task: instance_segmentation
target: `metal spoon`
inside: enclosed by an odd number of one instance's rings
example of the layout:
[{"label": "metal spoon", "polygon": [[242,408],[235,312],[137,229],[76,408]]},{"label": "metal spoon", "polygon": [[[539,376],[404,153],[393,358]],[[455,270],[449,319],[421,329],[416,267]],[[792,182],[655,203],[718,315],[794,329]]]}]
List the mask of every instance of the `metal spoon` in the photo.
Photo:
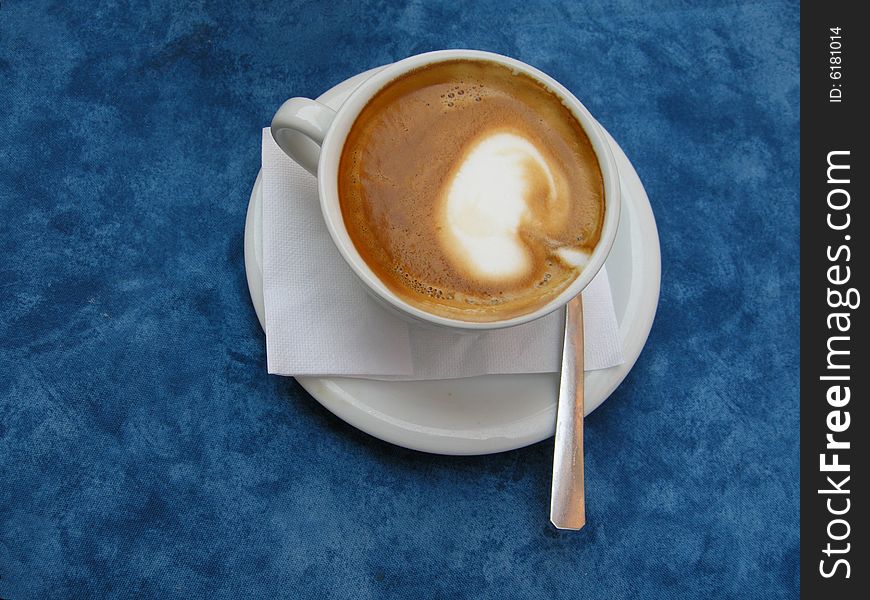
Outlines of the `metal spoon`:
[{"label": "metal spoon", "polygon": [[579,294],[567,304],[558,403],[550,513],[550,520],[557,529],[580,530],[585,524],[585,509],[583,439],[584,397],[584,344],[582,299]]}]

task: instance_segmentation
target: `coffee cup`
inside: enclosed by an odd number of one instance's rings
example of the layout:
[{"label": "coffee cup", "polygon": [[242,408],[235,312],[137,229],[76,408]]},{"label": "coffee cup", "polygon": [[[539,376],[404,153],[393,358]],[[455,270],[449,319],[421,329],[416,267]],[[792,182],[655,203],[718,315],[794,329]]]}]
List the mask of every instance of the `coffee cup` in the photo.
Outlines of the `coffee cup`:
[{"label": "coffee cup", "polygon": [[[602,129],[581,102],[563,86],[541,71],[517,60],[494,53],[470,50],[442,50],[413,56],[389,65],[375,73],[356,88],[337,111],[317,101],[305,98],[291,98],[282,105],[272,120],[271,133],[276,142],[287,155],[316,177],[321,209],[330,236],[347,264],[374,298],[406,319],[455,330],[476,331],[509,327],[532,321],[561,308],[588,285],[604,264],[617,232],[621,202],[618,175],[614,159]],[[501,310],[498,296],[491,292],[493,306],[477,307],[480,302],[472,293],[466,300],[477,312],[441,308],[424,298],[419,301],[401,292],[376,264],[368,262],[355,243],[348,226],[340,198],[341,165],[350,133],[361,114],[380,92],[409,74],[462,61],[493,64],[529,79],[557,98],[584,132],[600,172],[600,192],[601,213],[594,244],[583,257],[583,265],[560,289],[522,311]],[[465,280],[492,287],[484,278],[473,274]],[[547,174],[551,189],[555,189],[554,178]],[[518,150],[505,146],[501,153]],[[432,294],[432,285],[422,291]],[[501,240],[509,248],[511,240]],[[454,104],[445,98],[445,106]],[[538,155],[529,149],[528,156]],[[485,313],[486,319],[477,318]]]}]

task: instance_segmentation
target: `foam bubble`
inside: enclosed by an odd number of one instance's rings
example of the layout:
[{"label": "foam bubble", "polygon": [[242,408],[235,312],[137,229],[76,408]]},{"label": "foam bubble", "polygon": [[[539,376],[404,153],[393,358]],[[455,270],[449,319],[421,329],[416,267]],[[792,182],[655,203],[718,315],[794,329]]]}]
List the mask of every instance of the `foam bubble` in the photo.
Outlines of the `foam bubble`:
[{"label": "foam bubble", "polygon": [[532,266],[532,256],[519,235],[520,223],[528,216],[529,204],[527,196],[536,181],[540,186],[541,174],[550,198],[556,195],[556,186],[550,169],[541,153],[529,140],[514,133],[499,132],[483,138],[469,151],[446,188],[442,240],[446,253],[456,266],[483,280],[493,282],[514,280],[527,275]]}]

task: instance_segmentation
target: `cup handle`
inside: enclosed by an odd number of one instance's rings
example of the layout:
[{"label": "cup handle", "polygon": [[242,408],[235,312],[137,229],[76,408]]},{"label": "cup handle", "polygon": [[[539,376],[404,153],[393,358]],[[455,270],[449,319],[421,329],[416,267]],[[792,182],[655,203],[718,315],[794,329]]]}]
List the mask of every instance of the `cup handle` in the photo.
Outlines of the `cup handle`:
[{"label": "cup handle", "polygon": [[271,124],[271,133],[275,141],[282,150],[295,161],[312,174],[316,176],[321,148],[320,147],[337,113],[324,104],[307,98],[295,97],[284,102],[273,117]]}]

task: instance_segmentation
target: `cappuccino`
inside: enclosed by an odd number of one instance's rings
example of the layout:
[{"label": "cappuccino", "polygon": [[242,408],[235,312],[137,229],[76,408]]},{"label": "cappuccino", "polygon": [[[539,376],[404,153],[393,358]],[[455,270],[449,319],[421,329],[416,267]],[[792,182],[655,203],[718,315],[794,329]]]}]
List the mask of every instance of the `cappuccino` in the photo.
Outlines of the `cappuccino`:
[{"label": "cappuccino", "polygon": [[345,141],[339,165],[338,188],[343,221],[360,256],[384,284],[405,301],[429,313],[459,320],[481,322],[496,321],[528,313],[548,303],[579,275],[600,238],[605,208],[602,174],[594,150],[582,126],[556,94],[534,79],[498,63],[482,60],[456,60],[434,63],[398,77],[375,94],[358,116]]}]

